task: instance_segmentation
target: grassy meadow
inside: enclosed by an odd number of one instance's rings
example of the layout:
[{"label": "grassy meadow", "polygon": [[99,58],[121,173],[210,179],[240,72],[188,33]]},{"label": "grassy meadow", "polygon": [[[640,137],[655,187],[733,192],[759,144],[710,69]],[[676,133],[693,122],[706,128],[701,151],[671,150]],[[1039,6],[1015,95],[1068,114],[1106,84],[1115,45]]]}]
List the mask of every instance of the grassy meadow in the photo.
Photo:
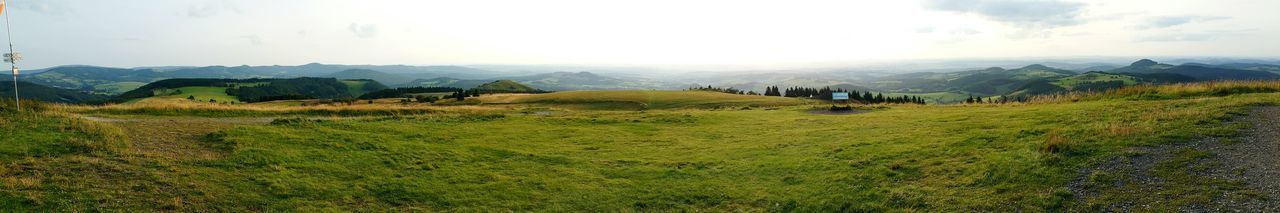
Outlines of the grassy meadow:
[{"label": "grassy meadow", "polygon": [[168,89],[158,92],[157,96],[145,99],[133,100],[129,102],[134,102],[160,99],[165,101],[172,100],[187,100],[192,97],[194,101],[207,102],[211,100],[221,103],[233,103],[240,102],[236,97],[226,94],[227,87],[211,87],[191,86],[189,87],[182,87],[174,89]]},{"label": "grassy meadow", "polygon": [[525,94],[519,94],[484,96],[467,101],[463,103],[498,104],[523,104],[567,108],[601,110],[630,110],[699,108],[703,109],[733,107],[766,107],[811,104],[818,104],[814,101],[792,98],[738,95],[715,92],[701,91],[669,91],[637,90],[635,91],[572,91],[533,95]]},{"label": "grassy meadow", "polygon": [[[1112,156],[1125,155],[1130,147],[1188,141],[1198,137],[1231,135],[1237,127],[1220,122],[1253,106],[1280,102],[1280,84],[1272,82],[1225,82],[1217,83],[1133,87],[1104,93],[1074,93],[1036,99],[1030,103],[991,105],[880,105],[864,113],[844,115],[811,114],[807,111],[828,105],[800,99],[673,91],[589,91],[526,95],[496,95],[439,104],[401,104],[388,101],[345,106],[225,105],[187,103],[138,103],[104,106],[47,106],[37,111],[16,112],[6,105],[0,127],[5,144],[20,144],[0,149],[0,208],[9,211],[379,211],[858,211],[1048,211],[1087,210],[1125,196],[1186,197],[1212,193],[1193,184],[1154,195],[1116,195],[1082,201],[1066,188],[1082,168]],[[188,126],[181,122],[206,123],[239,117],[268,118],[269,122],[244,121],[214,126]],[[113,122],[88,121],[85,115],[121,119]],[[1196,200],[1174,200],[1170,205],[1183,205]]]}]

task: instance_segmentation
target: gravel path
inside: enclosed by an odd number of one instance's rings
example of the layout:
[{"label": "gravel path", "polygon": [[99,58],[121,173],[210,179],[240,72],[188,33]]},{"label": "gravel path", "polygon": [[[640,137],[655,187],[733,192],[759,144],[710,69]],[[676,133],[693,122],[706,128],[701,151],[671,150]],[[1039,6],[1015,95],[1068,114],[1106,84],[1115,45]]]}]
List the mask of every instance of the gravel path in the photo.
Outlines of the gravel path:
[{"label": "gravel path", "polygon": [[1272,212],[1280,212],[1280,107],[1257,107],[1249,116],[1240,118],[1241,121],[1253,124],[1252,128],[1243,131],[1241,135],[1226,144],[1212,139],[1202,148],[1206,151],[1214,154],[1215,158],[1221,165],[1210,170],[1209,175],[1219,178],[1224,178],[1241,181],[1247,193],[1255,193],[1264,199],[1255,199],[1241,203],[1222,203],[1229,206],[1237,207],[1232,210]]},{"label": "gravel path", "polygon": [[[1206,198],[1209,202],[1197,202],[1183,206],[1172,206],[1179,211],[1190,212],[1280,212],[1280,106],[1254,108],[1249,116],[1236,117],[1233,121],[1251,124],[1250,128],[1242,130],[1236,137],[1224,139],[1218,138],[1206,138],[1186,143],[1134,148],[1130,151],[1131,155],[1112,158],[1094,167],[1082,170],[1080,176],[1067,187],[1075,194],[1078,202],[1093,206],[1079,208],[1107,211],[1149,211],[1171,206],[1163,200],[1146,198],[1165,196],[1169,188],[1180,187],[1206,189],[1216,192]],[[1207,153],[1204,157],[1195,158],[1177,167],[1185,172],[1186,176],[1176,176],[1180,180],[1166,180],[1167,176],[1157,175],[1161,166],[1175,161],[1188,153]],[[1109,196],[1113,198],[1101,202],[1087,203],[1092,199]],[[1099,173],[1113,177],[1101,178],[1106,183],[1098,183]],[[1196,184],[1190,187],[1182,186],[1178,184]],[[1114,190],[1102,191],[1098,188],[1108,188]]]}]

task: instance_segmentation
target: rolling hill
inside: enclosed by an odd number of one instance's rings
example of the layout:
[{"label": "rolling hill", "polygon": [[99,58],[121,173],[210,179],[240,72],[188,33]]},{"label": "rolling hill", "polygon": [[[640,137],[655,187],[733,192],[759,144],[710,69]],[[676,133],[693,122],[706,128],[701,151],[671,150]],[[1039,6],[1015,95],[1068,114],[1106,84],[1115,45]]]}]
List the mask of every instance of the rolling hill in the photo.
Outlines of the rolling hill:
[{"label": "rolling hill", "polygon": [[[234,101],[247,102],[256,102],[276,100],[321,98],[319,99],[346,98],[351,98],[372,90],[365,90],[371,88],[385,89],[386,87],[371,81],[342,81],[332,78],[294,78],[292,79],[168,79],[155,82],[117,96],[114,101],[123,102],[154,97],[188,97],[196,95],[200,95],[206,98],[195,98],[202,100],[213,99],[219,101],[230,101],[227,97],[234,97]],[[357,88],[361,88],[360,92],[352,92]]]},{"label": "rolling hill", "polygon": [[[24,75],[20,75],[20,80],[52,87],[110,94],[121,90],[120,86],[125,85],[136,85],[140,83],[147,83],[167,78],[165,74],[149,69],[138,70],[87,66],[66,66],[49,69],[39,73]],[[99,88],[103,85],[110,85],[108,86]]]},{"label": "rolling hill", "polygon": [[365,79],[358,79],[356,80],[340,80],[341,83],[347,85],[348,91],[353,97],[357,97],[372,92],[388,89],[390,88],[386,86],[377,81]]},{"label": "rolling hill", "polygon": [[483,92],[490,93],[531,93],[544,92],[542,90],[519,83],[514,81],[508,80],[499,80],[480,85],[474,88]]},{"label": "rolling hill", "polygon": [[[19,94],[19,98],[24,99],[38,100],[46,102],[79,104],[98,103],[106,101],[110,97],[103,95],[86,93],[78,91],[65,89],[55,88],[27,82],[19,81],[18,84]],[[0,81],[0,98],[11,99],[13,95],[12,81]]]},{"label": "rolling hill", "polygon": [[881,91],[922,93],[945,92],[958,92],[990,96],[1005,94],[1032,81],[1065,77],[1075,75],[1074,71],[1054,68],[1037,64],[1014,69],[1004,69],[999,67],[951,73],[914,73],[895,75],[868,80],[869,88]]},{"label": "rolling hill", "polygon": [[370,79],[385,84],[395,85],[407,83],[411,81],[410,77],[365,69],[349,69],[324,76],[345,80],[364,79]]}]

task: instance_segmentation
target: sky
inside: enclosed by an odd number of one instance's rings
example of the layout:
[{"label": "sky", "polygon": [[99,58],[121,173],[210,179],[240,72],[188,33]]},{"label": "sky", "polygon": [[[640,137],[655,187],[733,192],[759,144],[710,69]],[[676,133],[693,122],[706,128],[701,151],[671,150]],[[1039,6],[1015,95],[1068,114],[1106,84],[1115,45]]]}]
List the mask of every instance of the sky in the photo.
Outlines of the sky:
[{"label": "sky", "polygon": [[752,0],[464,0],[457,1],[399,0],[8,0],[14,44],[25,57],[20,66],[34,68],[64,65],[91,65],[116,67],[233,65],[296,65],[309,63],[441,65],[474,64],[723,65],[760,65],[861,62],[891,60],[928,59],[1111,56],[1194,56],[1280,58],[1280,9],[1280,1],[1268,0],[803,0],[756,1]]}]

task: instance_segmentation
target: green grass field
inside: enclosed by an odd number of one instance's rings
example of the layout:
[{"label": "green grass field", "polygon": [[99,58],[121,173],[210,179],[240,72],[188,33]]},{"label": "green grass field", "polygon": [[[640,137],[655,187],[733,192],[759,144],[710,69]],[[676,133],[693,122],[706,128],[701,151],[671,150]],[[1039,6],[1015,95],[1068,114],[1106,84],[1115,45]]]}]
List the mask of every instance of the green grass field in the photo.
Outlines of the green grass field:
[{"label": "green grass field", "polygon": [[218,102],[240,102],[236,97],[226,94],[227,87],[182,87],[172,90],[166,90],[167,92],[160,96],[151,97],[151,98],[164,99],[169,99],[178,98],[185,99],[190,97],[194,97],[195,101],[200,101],[207,102],[210,100],[214,100]]},{"label": "green grass field", "polygon": [[[859,115],[811,115],[809,102],[795,99],[700,92],[654,91],[593,91],[481,97],[472,101],[509,106],[503,109],[452,111],[413,115],[276,119],[268,124],[248,121],[215,127],[178,125],[173,122],[194,118],[133,115],[127,118],[155,120],[137,123],[98,123],[76,118],[72,113],[88,111],[55,108],[44,112],[8,113],[0,128],[10,141],[36,140],[0,151],[10,161],[0,171],[0,209],[11,211],[436,211],[797,211],[804,212],[925,211],[955,212],[986,211],[1087,211],[1099,202],[1123,202],[1125,196],[1169,197],[1172,202],[1153,211],[1195,203],[1175,198],[1210,196],[1214,185],[1187,185],[1151,195],[1125,195],[1080,203],[1066,187],[1080,169],[1111,156],[1125,155],[1128,147],[1179,142],[1199,137],[1230,135],[1237,127],[1220,123],[1250,106],[1280,103],[1279,84],[1255,87],[1232,85],[1139,88],[1104,94],[1087,94],[1041,99],[1029,104],[924,106],[890,104]],[[123,135],[138,136],[129,143],[86,143],[68,148],[58,141],[118,141]],[[171,130],[150,132],[148,125]],[[594,110],[630,106],[630,110]],[[175,138],[166,144],[152,138]],[[176,136],[169,132],[201,132]]]},{"label": "green grass field", "polygon": [[352,97],[358,97],[366,93],[371,91],[364,91],[364,87],[370,82],[366,81],[344,80],[339,81],[347,86],[348,90]]},{"label": "green grass field", "polygon": [[116,83],[103,84],[94,86],[94,92],[102,93],[107,94],[120,94],[128,91],[133,90],[146,85],[146,83],[140,82],[120,82]]}]

